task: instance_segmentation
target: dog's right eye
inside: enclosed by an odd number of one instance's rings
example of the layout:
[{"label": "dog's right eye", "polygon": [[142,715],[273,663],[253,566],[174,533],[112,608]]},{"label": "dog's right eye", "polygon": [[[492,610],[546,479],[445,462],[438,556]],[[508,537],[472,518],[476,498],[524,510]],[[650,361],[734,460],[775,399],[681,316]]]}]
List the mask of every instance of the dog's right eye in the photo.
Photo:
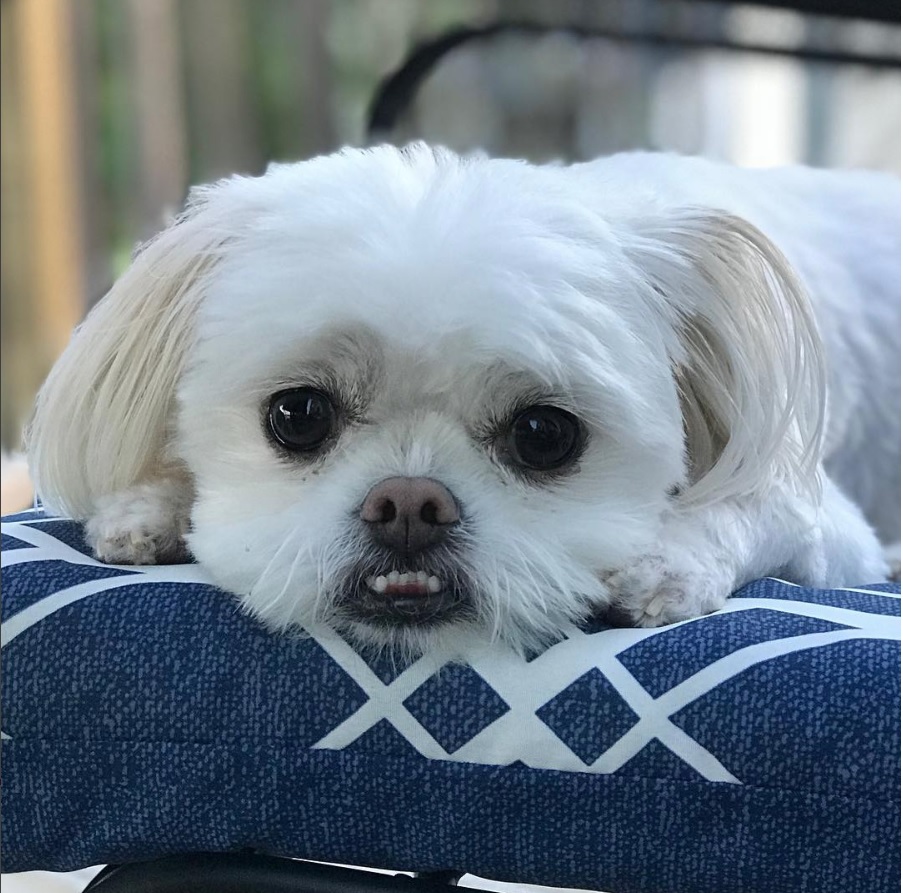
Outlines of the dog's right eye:
[{"label": "dog's right eye", "polygon": [[296,452],[311,452],[320,448],[335,435],[337,427],[337,413],[329,397],[321,391],[309,388],[297,388],[279,392],[270,399],[267,418],[268,429],[273,439],[286,449]]},{"label": "dog's right eye", "polygon": [[576,417],[567,411],[553,406],[535,405],[520,412],[512,421],[507,437],[508,454],[515,464],[530,470],[543,472],[556,470],[572,463],[580,453],[582,437],[581,425]]}]

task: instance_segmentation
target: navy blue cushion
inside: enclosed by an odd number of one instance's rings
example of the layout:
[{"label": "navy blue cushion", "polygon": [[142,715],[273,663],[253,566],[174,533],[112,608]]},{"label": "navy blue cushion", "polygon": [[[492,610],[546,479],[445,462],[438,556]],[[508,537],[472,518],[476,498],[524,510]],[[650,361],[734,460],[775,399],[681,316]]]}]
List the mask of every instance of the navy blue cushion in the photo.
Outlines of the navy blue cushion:
[{"label": "navy blue cushion", "polygon": [[746,586],[716,615],[657,630],[576,629],[563,641],[525,660],[499,646],[456,665],[432,654],[406,665],[361,654],[339,636],[271,635],[249,618],[195,566],[129,568],[104,566],[92,559],[77,524],[26,511],[3,523],[3,861],[5,870],[69,870],[96,863],[132,861],[185,851],[254,850],[321,860],[420,871],[455,869],[507,880],[623,891],[718,893],[899,890],[899,588],[885,584],[818,592],[767,578]]}]

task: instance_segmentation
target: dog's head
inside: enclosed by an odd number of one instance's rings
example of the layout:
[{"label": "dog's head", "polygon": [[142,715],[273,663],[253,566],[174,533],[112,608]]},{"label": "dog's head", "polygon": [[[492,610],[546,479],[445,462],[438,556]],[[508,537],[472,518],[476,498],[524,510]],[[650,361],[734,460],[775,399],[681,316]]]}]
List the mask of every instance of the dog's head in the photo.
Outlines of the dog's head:
[{"label": "dog's head", "polygon": [[563,168],[472,158],[418,146],[346,152],[199,189],[183,217],[150,244],[81,328],[41,394],[32,433],[33,468],[49,505],[84,518],[99,496],[150,478],[168,463],[188,468],[196,492],[189,546],[216,581],[273,627],[329,623],[370,642],[420,650],[463,628],[525,647],[558,634],[607,600],[603,574],[654,546],[662,514],[671,506],[746,494],[778,477],[803,480],[815,454],[820,427],[818,348],[807,306],[778,252],[750,225],[714,211],[637,206],[621,195],[591,194]]}]

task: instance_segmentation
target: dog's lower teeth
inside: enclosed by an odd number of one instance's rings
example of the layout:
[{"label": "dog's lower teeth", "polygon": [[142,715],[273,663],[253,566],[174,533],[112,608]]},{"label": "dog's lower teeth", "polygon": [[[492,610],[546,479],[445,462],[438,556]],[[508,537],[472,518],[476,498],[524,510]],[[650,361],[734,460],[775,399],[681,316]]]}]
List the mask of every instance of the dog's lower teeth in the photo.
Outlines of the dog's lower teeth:
[{"label": "dog's lower teeth", "polygon": [[366,586],[373,591],[382,594],[404,586],[408,594],[417,594],[418,589],[424,594],[437,594],[444,588],[439,578],[434,575],[429,575],[424,571],[400,573],[395,570],[386,575],[372,576],[365,579]]}]

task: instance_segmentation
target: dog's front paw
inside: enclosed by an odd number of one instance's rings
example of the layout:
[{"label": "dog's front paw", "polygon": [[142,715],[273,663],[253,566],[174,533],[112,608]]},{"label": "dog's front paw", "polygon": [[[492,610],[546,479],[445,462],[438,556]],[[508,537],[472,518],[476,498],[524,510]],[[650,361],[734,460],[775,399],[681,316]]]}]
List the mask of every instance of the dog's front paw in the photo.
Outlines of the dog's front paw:
[{"label": "dog's front paw", "polygon": [[732,577],[722,569],[699,562],[670,560],[662,555],[647,555],[628,567],[606,576],[604,580],[610,592],[614,611],[637,627],[658,627],[708,614],[723,607],[732,589]]},{"label": "dog's front paw", "polygon": [[85,536],[97,559],[106,563],[139,565],[180,563],[190,560],[184,537],[188,529],[188,518],[183,499],[174,498],[169,488],[146,484],[106,496],[100,503],[96,512],[85,524]]}]

